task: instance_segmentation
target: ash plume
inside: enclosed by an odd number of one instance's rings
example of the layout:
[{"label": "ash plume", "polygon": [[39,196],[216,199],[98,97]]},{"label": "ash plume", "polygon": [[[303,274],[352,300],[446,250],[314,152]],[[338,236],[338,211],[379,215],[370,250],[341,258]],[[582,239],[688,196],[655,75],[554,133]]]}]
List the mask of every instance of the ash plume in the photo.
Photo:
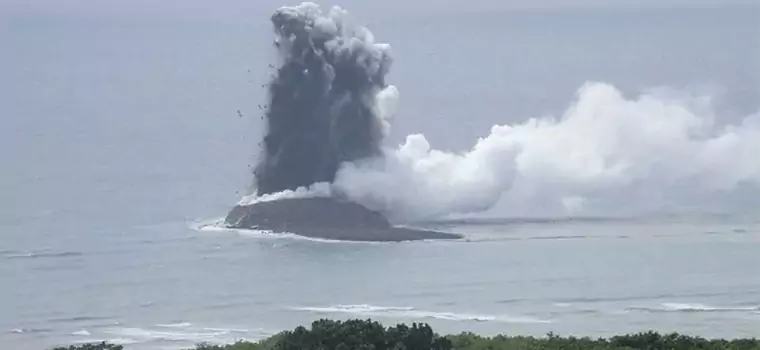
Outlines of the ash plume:
[{"label": "ash plume", "polygon": [[276,36],[275,45],[278,49],[281,61],[276,75],[269,85],[269,104],[266,113],[267,131],[263,141],[262,155],[254,172],[258,196],[306,187],[316,183],[332,183],[341,163],[381,155],[380,143],[384,129],[383,112],[376,103],[378,96],[395,95],[395,88],[386,84],[385,79],[392,62],[388,45],[375,43],[372,35],[366,28],[352,25],[344,11],[336,6],[325,15],[317,4],[304,3],[297,6],[279,8],[271,18]]}]

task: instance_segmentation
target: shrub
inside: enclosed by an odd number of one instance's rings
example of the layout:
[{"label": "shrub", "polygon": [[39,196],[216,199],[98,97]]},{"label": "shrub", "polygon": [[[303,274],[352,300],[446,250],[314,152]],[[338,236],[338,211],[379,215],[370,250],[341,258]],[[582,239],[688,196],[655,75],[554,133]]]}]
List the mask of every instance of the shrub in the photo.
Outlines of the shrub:
[{"label": "shrub", "polygon": [[102,343],[88,344],[76,345],[72,345],[68,347],[57,347],[52,350],[123,350],[123,346],[119,345],[109,344],[105,342],[100,342]]},{"label": "shrub", "polygon": [[275,344],[274,349],[279,350],[321,350],[326,349],[345,350],[353,349],[370,350],[410,350],[414,349],[425,350],[452,350],[451,342],[435,334],[429,325],[415,323],[410,327],[403,324],[387,328],[376,322],[369,320],[332,321],[323,319],[313,323],[310,330],[300,326],[293,331],[284,332],[280,340]]}]

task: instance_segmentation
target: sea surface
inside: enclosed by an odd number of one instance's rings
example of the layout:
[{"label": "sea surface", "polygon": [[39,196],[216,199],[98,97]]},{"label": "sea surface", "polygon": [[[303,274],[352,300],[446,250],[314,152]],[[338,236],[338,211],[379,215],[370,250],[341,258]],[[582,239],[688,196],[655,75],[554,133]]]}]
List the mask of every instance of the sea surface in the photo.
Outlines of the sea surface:
[{"label": "sea surface", "polygon": [[[247,191],[261,132],[260,105],[265,103],[264,85],[275,61],[268,20],[273,7],[263,3],[245,16],[176,18],[170,15],[90,14],[18,12],[3,15],[0,34],[0,349],[42,349],[56,345],[105,340],[136,349],[178,349],[200,342],[231,342],[238,339],[257,339],[322,318],[370,318],[385,322],[429,322],[439,333],[461,332],[598,336],[647,330],[674,331],[709,337],[760,337],[760,210],[756,208],[707,214],[699,210],[614,216],[518,214],[503,205],[476,217],[429,220],[416,225],[466,234],[466,240],[375,244],[310,240],[291,235],[222,229],[216,223]],[[718,123],[732,124],[760,109],[760,8],[751,5],[696,8],[508,9],[485,5],[471,10],[413,7],[347,6],[359,21],[369,23],[377,39],[392,44],[396,60],[389,80],[401,90],[400,112],[387,143],[395,144],[411,133],[423,133],[438,149],[465,150],[496,123],[516,124],[531,117],[562,114],[586,81],[605,82],[630,95],[658,86],[713,95]]]}]

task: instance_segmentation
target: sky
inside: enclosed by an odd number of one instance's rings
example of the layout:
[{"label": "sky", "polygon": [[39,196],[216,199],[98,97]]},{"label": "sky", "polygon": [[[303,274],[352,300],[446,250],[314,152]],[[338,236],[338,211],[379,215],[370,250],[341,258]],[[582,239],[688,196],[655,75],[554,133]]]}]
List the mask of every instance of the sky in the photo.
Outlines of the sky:
[{"label": "sky", "polygon": [[[282,0],[99,0],[0,0],[0,13],[7,16],[30,15],[40,15],[90,17],[145,17],[199,19],[212,19],[239,18],[263,11],[268,12],[282,5],[291,5],[300,1],[286,2]],[[577,9],[600,8],[725,6],[739,5],[756,4],[756,0],[619,0],[615,1],[601,0],[440,0],[433,1],[427,0],[416,1],[398,0],[375,1],[365,0],[341,0],[343,1],[317,2],[325,6],[339,5],[357,11],[417,11],[421,10],[440,11],[502,11],[532,9]]]}]

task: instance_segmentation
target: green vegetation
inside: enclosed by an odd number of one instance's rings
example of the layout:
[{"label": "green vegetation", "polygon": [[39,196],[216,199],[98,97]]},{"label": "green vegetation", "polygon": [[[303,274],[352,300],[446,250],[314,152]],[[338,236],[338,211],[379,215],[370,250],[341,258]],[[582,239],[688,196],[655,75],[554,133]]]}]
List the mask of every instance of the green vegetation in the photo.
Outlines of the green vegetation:
[{"label": "green vegetation", "polygon": [[754,339],[722,340],[708,340],[703,338],[687,336],[674,333],[664,335],[654,332],[647,332],[613,337],[609,339],[594,339],[590,338],[562,337],[552,334],[544,338],[526,337],[509,337],[500,335],[493,337],[483,337],[470,333],[465,333],[448,337],[452,342],[454,349],[481,350],[551,350],[555,349],[572,350],[631,350],[635,349],[650,350],[690,350],[694,349],[711,350],[760,350],[760,340]]},{"label": "green vegetation", "polygon": [[[248,342],[242,341],[228,345],[199,344],[192,350],[561,350],[690,350],[694,349],[707,350],[760,350],[760,339],[713,340],[677,334],[662,334],[651,332],[595,339],[591,338],[562,337],[550,333],[545,337],[503,336],[485,337],[470,333],[464,333],[442,337],[437,334],[426,324],[414,324],[410,327],[402,324],[386,328],[377,322],[369,320],[356,320],[342,321],[320,320],[313,323],[310,329],[299,327],[291,331],[283,332],[259,342]],[[121,346],[102,343],[77,346],[61,347],[53,350],[123,350]]]},{"label": "green vegetation", "polygon": [[240,342],[235,344],[223,346],[215,346],[204,344],[199,345],[195,350],[334,350],[400,350],[404,349],[447,350],[453,349],[451,343],[448,339],[439,336],[426,324],[414,324],[410,327],[402,324],[387,328],[374,321],[353,320],[345,321],[320,320],[313,323],[311,329],[299,327],[292,331],[286,331],[258,343],[252,343]]},{"label": "green vegetation", "polygon": [[57,347],[52,350],[123,350],[123,346],[119,345],[109,344],[103,342],[101,343],[91,344],[87,344],[75,346],[74,345],[67,347]]}]

